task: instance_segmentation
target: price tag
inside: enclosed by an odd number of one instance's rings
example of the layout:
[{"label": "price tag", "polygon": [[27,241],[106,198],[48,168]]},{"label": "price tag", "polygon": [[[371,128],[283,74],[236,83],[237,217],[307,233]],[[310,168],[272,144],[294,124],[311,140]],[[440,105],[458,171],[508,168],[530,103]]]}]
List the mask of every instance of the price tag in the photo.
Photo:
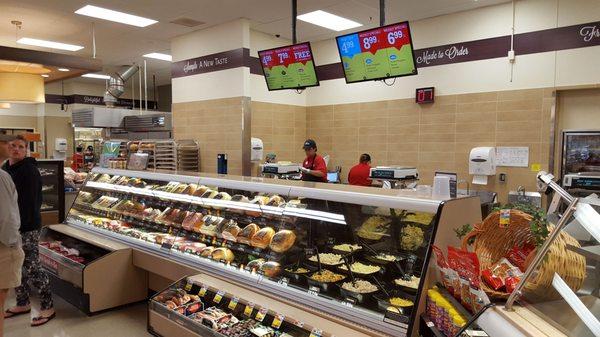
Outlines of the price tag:
[{"label": "price tag", "polygon": [[233,297],[229,303],[228,308],[231,310],[235,310],[235,309],[237,306],[239,299],[240,298],[234,297]]},{"label": "price tag", "polygon": [[225,292],[221,290],[220,291],[219,290],[212,301],[218,304],[220,303],[222,299],[225,294]]},{"label": "price tag", "polygon": [[319,296],[320,288],[318,288],[320,287],[310,286],[308,290],[308,293],[311,295],[315,296]]},{"label": "price tag", "polygon": [[322,330],[315,328],[310,332],[312,333],[308,336],[311,337],[321,337],[322,334]]},{"label": "price tag", "polygon": [[256,315],[255,319],[260,322],[262,322],[267,314],[268,313],[268,309],[263,307],[263,308],[260,309]]},{"label": "price tag", "polygon": [[250,317],[253,311],[254,307],[254,303],[250,302],[246,305],[246,306],[244,310],[244,315]]},{"label": "price tag", "polygon": [[277,282],[282,286],[287,287],[289,282],[289,279],[287,277],[283,277]]},{"label": "price tag", "polygon": [[273,328],[278,329],[280,328],[283,321],[284,321],[285,317],[283,314],[278,314],[276,315],[275,315],[274,319],[271,325]]},{"label": "price tag", "polygon": [[309,256],[317,255],[316,254],[316,249],[314,248],[305,248],[304,250],[306,255]]},{"label": "price tag", "polygon": [[426,322],[427,327],[431,328],[435,326],[435,324],[433,322],[429,321]]},{"label": "price tag", "polygon": [[188,282],[188,284],[187,282],[184,288],[185,290],[186,291],[188,292],[191,291],[193,284]]},{"label": "price tag", "polygon": [[198,293],[198,296],[203,297],[206,295],[207,291],[207,290],[206,286],[202,286]]},{"label": "price tag", "polygon": [[161,244],[161,249],[162,249],[170,251],[171,250],[173,245],[172,242],[168,242],[166,241]]},{"label": "price tag", "polygon": [[327,245],[330,245],[331,246],[335,244],[336,240],[335,238],[331,237],[330,236],[327,240]]},{"label": "price tag", "polygon": [[499,226],[502,228],[507,228],[510,224],[510,209],[502,209],[500,212]]},{"label": "price tag", "polygon": [[356,302],[356,300],[352,298],[345,298],[341,303],[346,306],[352,308]]}]

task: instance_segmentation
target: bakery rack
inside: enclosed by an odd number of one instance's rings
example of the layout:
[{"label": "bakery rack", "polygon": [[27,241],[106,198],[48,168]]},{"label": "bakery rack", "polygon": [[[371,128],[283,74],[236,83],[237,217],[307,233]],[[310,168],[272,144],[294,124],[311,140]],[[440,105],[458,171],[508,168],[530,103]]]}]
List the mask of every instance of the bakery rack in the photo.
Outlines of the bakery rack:
[{"label": "bakery rack", "polygon": [[194,140],[181,140],[177,142],[177,169],[180,171],[188,171],[199,172],[200,167],[199,162],[199,147],[198,143]]},{"label": "bakery rack", "polygon": [[159,170],[170,170],[175,171],[177,168],[177,146],[175,141],[169,140],[145,140],[141,141],[131,141],[127,143],[128,155],[135,152],[139,152],[148,153],[149,157],[148,164],[148,170],[154,171]]}]

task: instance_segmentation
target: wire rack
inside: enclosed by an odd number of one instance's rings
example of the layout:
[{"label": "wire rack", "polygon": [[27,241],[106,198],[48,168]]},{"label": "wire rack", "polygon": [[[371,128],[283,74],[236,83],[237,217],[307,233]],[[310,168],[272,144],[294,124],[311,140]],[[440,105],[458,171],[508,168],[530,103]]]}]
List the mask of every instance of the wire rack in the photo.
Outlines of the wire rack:
[{"label": "wire rack", "polygon": [[175,141],[171,140],[144,140],[140,141],[131,141],[126,145],[130,153],[141,152],[149,154],[147,169],[152,171],[161,170],[170,170],[174,171],[177,170],[177,145]]},{"label": "wire rack", "polygon": [[198,143],[194,140],[181,140],[177,142],[177,169],[181,171],[190,171],[199,172],[200,167],[199,156],[199,147]]}]

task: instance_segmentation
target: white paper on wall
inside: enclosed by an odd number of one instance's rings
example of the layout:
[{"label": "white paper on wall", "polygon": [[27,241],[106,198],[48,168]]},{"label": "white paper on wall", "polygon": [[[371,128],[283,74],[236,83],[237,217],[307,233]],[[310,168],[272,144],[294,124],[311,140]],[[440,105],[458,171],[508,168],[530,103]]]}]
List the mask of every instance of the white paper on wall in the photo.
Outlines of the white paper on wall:
[{"label": "white paper on wall", "polygon": [[529,167],[529,147],[496,147],[496,166],[519,167]]}]

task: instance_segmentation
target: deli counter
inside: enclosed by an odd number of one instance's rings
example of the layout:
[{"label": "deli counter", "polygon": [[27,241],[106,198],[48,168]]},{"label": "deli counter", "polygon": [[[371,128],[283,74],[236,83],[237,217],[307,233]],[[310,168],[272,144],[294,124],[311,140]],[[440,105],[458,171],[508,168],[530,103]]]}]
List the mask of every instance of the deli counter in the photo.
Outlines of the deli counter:
[{"label": "deli counter", "polygon": [[[132,248],[134,266],[171,282],[199,274],[228,289],[228,294],[253,294],[263,307],[280,307],[283,312],[293,312],[294,322],[301,321],[326,335],[363,336],[410,336],[424,305],[424,292],[433,278],[428,265],[432,243],[443,245],[453,243],[454,228],[482,220],[478,198],[443,200],[419,197],[414,192],[244,177],[190,173],[177,174],[95,168],[88,176],[65,221],[73,230],[85,232]],[[182,333],[175,328],[166,329],[173,335]],[[149,331],[156,330],[151,319]]]}]

